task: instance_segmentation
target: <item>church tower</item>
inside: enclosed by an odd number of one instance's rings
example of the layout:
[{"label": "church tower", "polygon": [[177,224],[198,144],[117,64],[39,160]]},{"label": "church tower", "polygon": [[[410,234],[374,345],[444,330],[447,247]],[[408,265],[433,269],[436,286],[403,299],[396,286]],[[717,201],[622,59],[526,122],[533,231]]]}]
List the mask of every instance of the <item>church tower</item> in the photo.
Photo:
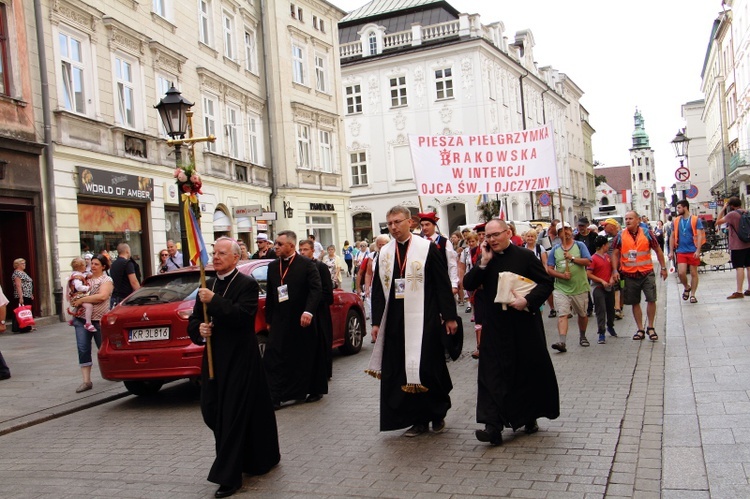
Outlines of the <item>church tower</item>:
[{"label": "church tower", "polygon": [[649,144],[649,138],[644,127],[644,120],[640,111],[636,108],[634,119],[635,129],[632,135],[633,146],[630,150],[631,163],[630,167],[632,188],[632,208],[640,215],[647,215],[650,221],[658,219],[656,197],[656,182],[654,158],[654,153]]}]

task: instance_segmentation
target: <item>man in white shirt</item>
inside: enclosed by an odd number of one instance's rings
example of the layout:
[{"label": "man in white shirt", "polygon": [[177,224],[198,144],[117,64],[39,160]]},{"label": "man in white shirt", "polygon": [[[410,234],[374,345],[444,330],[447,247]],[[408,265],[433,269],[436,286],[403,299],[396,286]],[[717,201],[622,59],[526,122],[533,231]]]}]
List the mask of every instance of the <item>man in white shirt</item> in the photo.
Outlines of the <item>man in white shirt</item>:
[{"label": "man in white shirt", "polygon": [[308,238],[313,244],[314,249],[313,254],[315,260],[320,260],[321,256],[325,251],[321,243],[317,242],[315,234],[308,234]]}]

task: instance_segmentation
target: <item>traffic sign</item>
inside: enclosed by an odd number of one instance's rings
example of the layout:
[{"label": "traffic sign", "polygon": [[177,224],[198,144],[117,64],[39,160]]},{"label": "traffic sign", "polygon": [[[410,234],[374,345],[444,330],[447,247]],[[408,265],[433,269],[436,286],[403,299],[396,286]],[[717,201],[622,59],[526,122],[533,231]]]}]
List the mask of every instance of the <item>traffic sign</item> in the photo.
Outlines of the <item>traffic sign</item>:
[{"label": "traffic sign", "polygon": [[261,216],[263,212],[262,206],[258,204],[258,205],[235,206],[233,210],[234,210],[234,216],[257,217]]},{"label": "traffic sign", "polygon": [[687,181],[690,177],[690,172],[688,168],[683,166],[676,168],[675,174],[675,178],[680,182],[684,182]]},{"label": "traffic sign", "polygon": [[539,204],[544,207],[549,206],[551,202],[551,198],[549,194],[550,193],[544,192],[539,195],[538,200]]},{"label": "traffic sign", "polygon": [[696,197],[697,197],[699,191],[696,185],[692,185],[686,192],[685,194],[687,198],[692,199]]},{"label": "traffic sign", "polygon": [[676,191],[686,191],[690,189],[691,187],[691,183],[687,182],[678,182],[674,184],[673,190]]}]

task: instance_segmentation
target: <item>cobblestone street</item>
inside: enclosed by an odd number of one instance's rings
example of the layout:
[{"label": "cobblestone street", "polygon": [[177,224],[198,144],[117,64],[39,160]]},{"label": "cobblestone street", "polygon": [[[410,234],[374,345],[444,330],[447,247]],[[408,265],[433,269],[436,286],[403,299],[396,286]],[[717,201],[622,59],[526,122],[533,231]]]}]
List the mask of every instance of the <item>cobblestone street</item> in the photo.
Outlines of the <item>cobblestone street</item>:
[{"label": "cobblestone street", "polygon": [[[619,336],[600,346],[595,342],[594,323],[589,326],[590,347],[584,348],[570,340],[567,354],[552,353],[561,393],[561,417],[555,421],[539,420],[541,431],[533,435],[504,431],[504,445],[492,448],[475,440],[476,363],[469,354],[474,348],[473,334],[467,334],[463,357],[450,365],[454,386],[446,433],[407,439],[398,432],[378,432],[378,382],[362,373],[370,354],[369,336],[360,355],[335,358],[330,393],[320,403],[289,406],[277,412],[283,461],[267,476],[247,478],[239,495],[270,497],[538,497],[709,497],[708,486],[725,486],[713,464],[714,457],[733,452],[730,447],[711,446],[704,465],[697,435],[698,416],[688,414],[693,393],[676,374],[691,376],[684,356],[674,371],[676,385],[667,383],[667,402],[683,400],[676,414],[666,416],[674,425],[664,429],[665,347],[673,340],[676,353],[687,351],[678,294],[673,278],[659,289],[661,304],[657,317],[658,342],[633,342],[634,323],[627,310],[625,319],[615,323]],[[30,334],[1,337],[0,344],[14,376],[2,385],[3,406],[1,432],[0,480],[4,483],[4,497],[211,497],[216,486],[204,480],[213,458],[213,437],[201,421],[196,389],[186,381],[168,385],[153,399],[122,396],[123,386],[100,380],[95,371],[93,394],[85,398],[73,393],[78,381],[72,331],[59,323]],[[11,414],[15,408],[28,414],[30,401],[23,398],[36,392],[35,403],[46,397],[48,406],[25,418]],[[110,398],[114,400],[56,418],[54,406],[63,408]],[[744,486],[730,485],[728,497],[746,497],[747,480],[742,474]],[[705,332],[704,322],[720,327],[722,318],[691,316]],[[557,340],[555,319],[548,319],[544,314],[549,343]],[[726,287],[730,273],[711,273],[718,289]],[[700,295],[702,308],[718,307],[726,297],[717,295],[714,305]],[[726,435],[718,430],[704,435],[714,442],[725,441]],[[15,431],[36,418],[50,420]],[[52,356],[46,366],[42,365],[41,351]],[[670,458],[662,470],[662,452]],[[676,324],[665,333],[665,320]],[[743,331],[747,331],[747,317],[742,315]],[[715,392],[698,398],[721,397]],[[702,285],[706,296],[712,284]],[[746,413],[734,417],[747,420]]]}]

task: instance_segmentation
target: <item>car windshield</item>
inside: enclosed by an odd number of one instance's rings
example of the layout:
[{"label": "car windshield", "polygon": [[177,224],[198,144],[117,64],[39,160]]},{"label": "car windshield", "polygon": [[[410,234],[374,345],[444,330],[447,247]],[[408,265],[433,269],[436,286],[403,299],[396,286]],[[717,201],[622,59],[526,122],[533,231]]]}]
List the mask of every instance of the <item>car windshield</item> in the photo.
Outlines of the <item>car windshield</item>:
[{"label": "car windshield", "polygon": [[198,272],[193,272],[187,273],[182,272],[171,274],[167,273],[152,277],[146,280],[143,285],[125,300],[120,303],[120,305],[129,306],[171,303],[194,299],[199,285],[200,276]]}]

